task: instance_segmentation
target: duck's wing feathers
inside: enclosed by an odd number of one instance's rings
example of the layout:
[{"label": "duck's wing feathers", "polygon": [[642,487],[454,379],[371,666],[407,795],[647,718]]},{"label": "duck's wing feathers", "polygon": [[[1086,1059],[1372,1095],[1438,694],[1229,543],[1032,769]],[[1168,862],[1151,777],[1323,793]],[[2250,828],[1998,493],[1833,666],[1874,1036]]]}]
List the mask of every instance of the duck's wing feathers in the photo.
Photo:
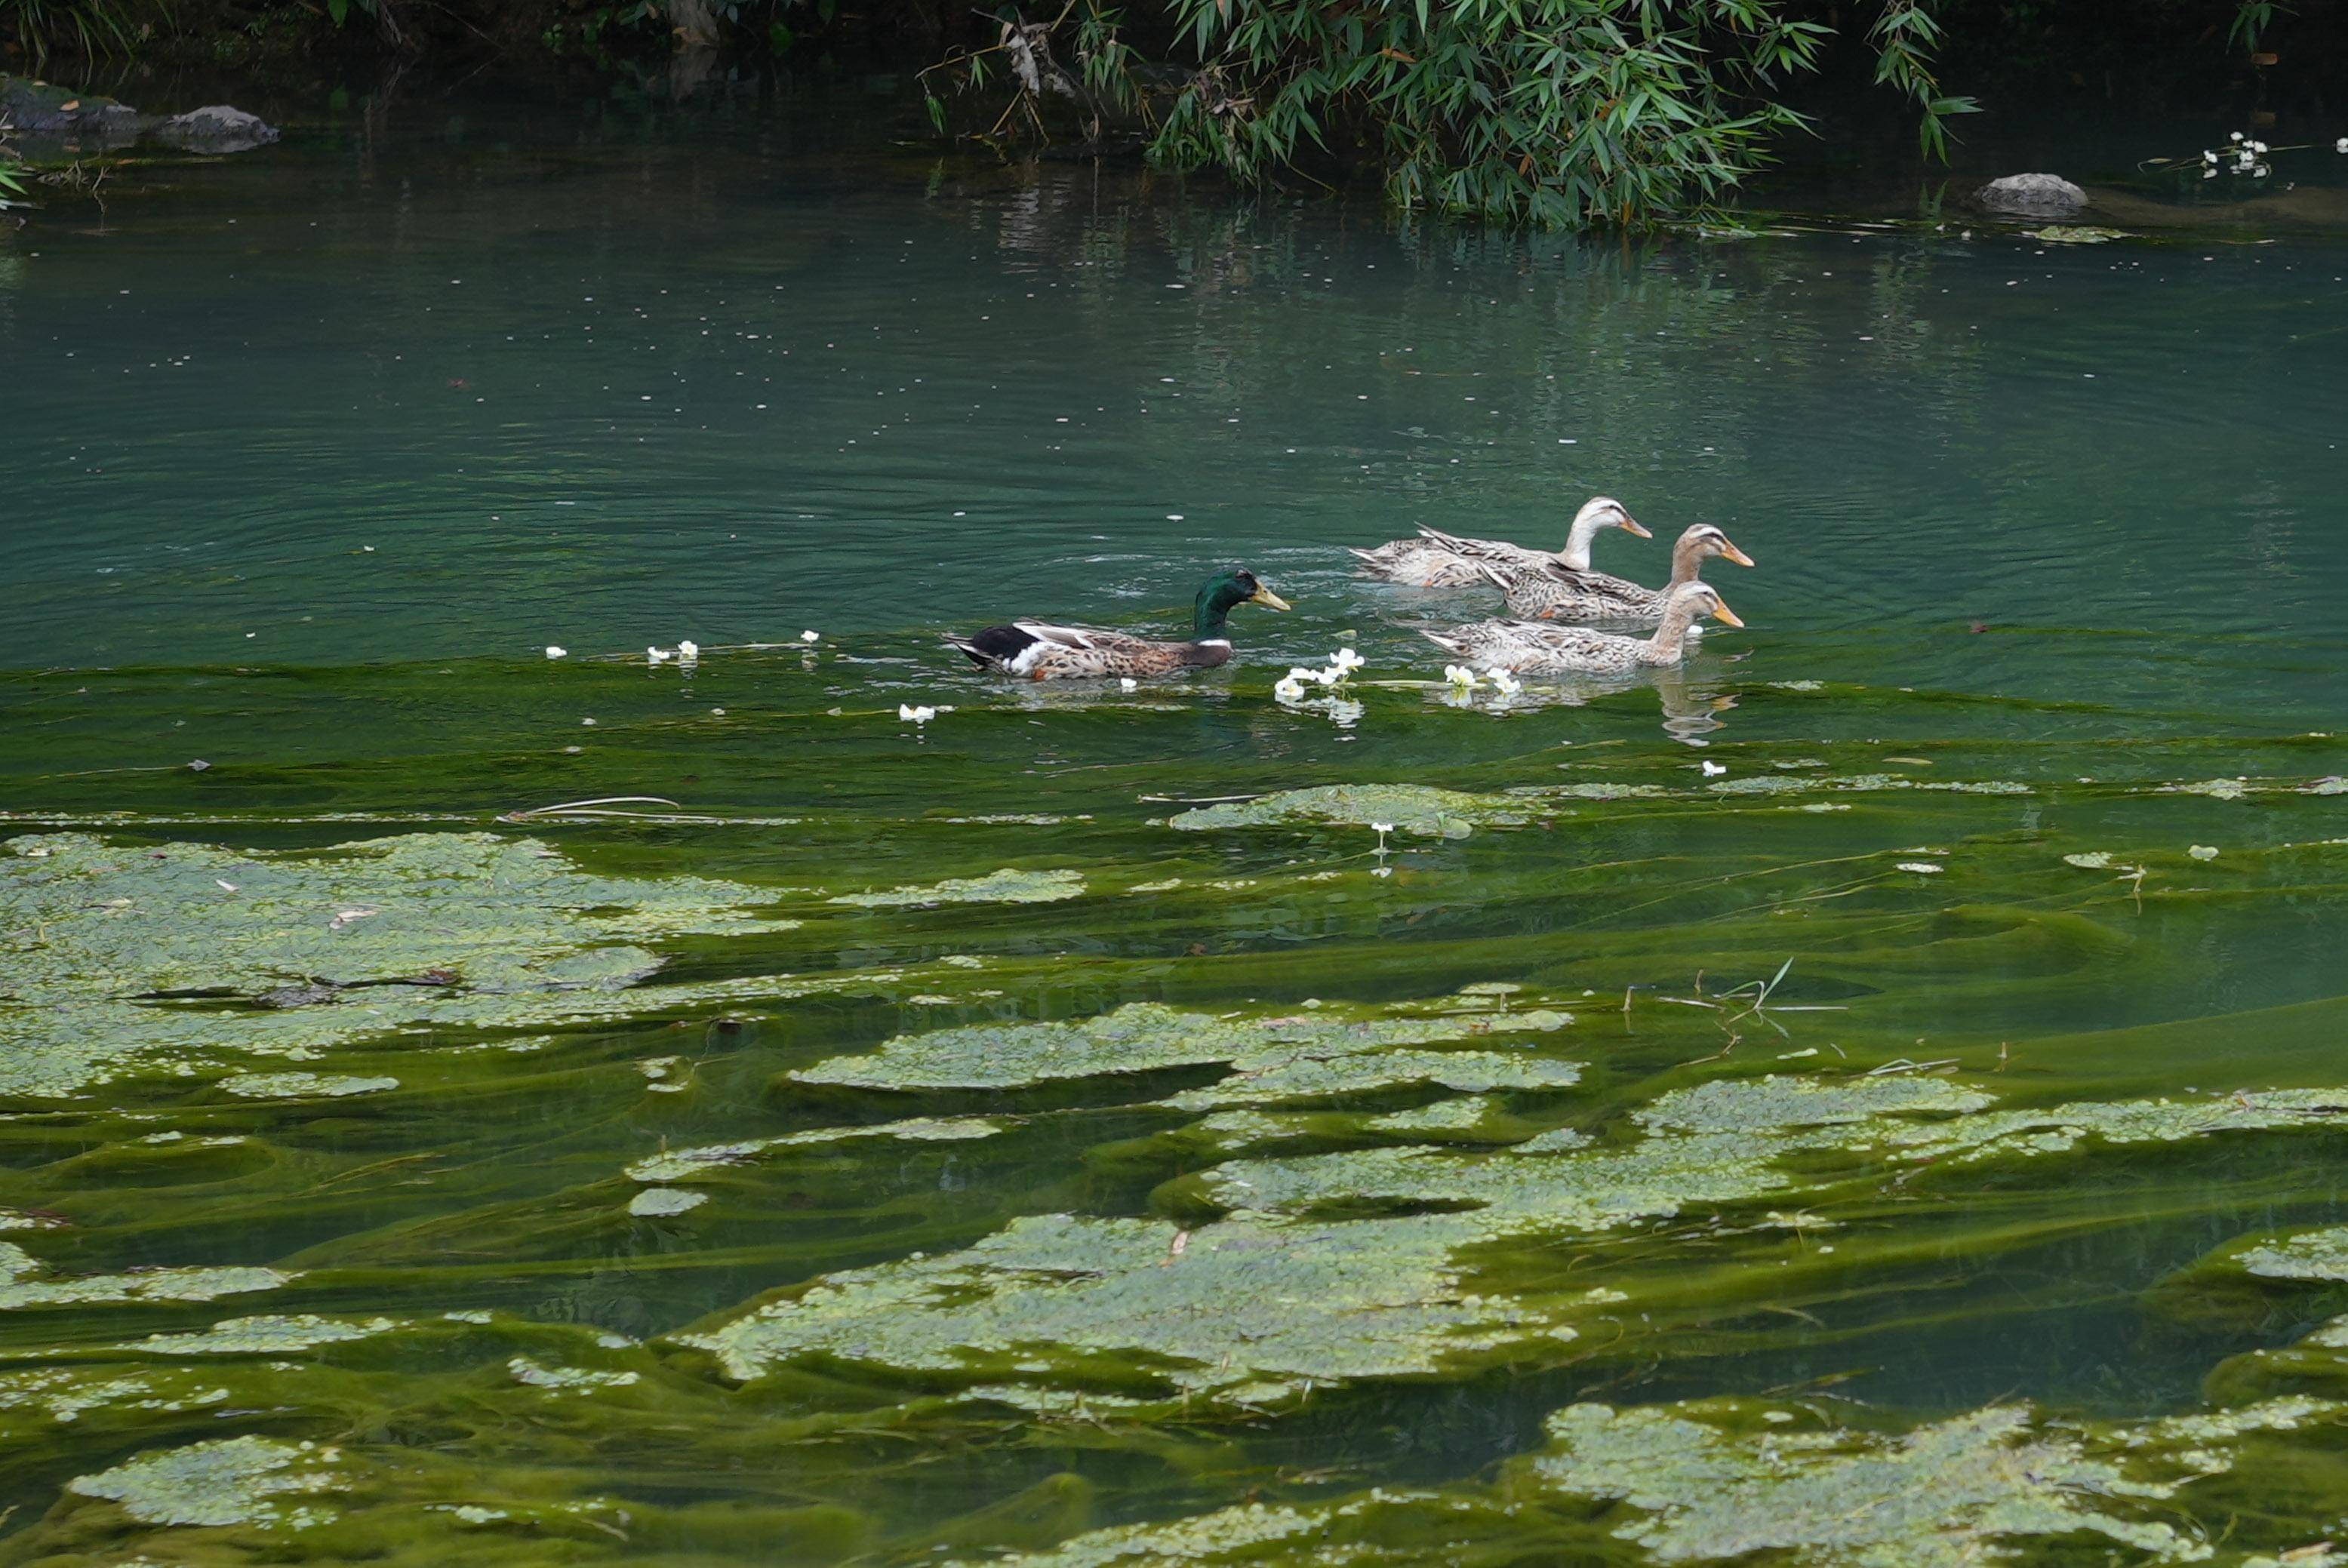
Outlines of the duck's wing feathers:
[{"label": "duck's wing feathers", "polygon": [[1480,580],[1474,562],[1425,538],[1393,541],[1372,549],[1354,548],[1350,551],[1361,560],[1363,574],[1414,587],[1452,587],[1471,585]]},{"label": "duck's wing feathers", "polygon": [[1431,527],[1421,527],[1417,532],[1427,544],[1441,551],[1472,561],[1487,561],[1521,567],[1535,566],[1553,560],[1554,557],[1506,541],[1477,538],[1452,535]]},{"label": "duck's wing feathers", "polygon": [[1131,642],[1140,641],[1127,634],[1029,620],[1020,620],[1010,623],[1013,628],[1034,640],[1066,649],[1086,650],[1104,648],[1120,642]]},{"label": "duck's wing feathers", "polygon": [[1579,591],[1601,597],[1635,600],[1653,596],[1653,591],[1622,577],[1591,569],[1575,569],[1558,562],[1550,562],[1547,569],[1554,577]]},{"label": "duck's wing feathers", "polygon": [[1463,625],[1446,633],[1424,633],[1437,644],[1482,665],[1522,671],[1565,672],[1609,672],[1635,663],[1634,642],[1583,627],[1519,620],[1496,619]]},{"label": "duck's wing feathers", "polygon": [[1586,589],[1573,575],[1560,571],[1550,560],[1533,564],[1496,560],[1480,560],[1476,563],[1483,577],[1504,590],[1509,616],[1524,620],[1574,621],[1612,619],[1624,613],[1626,607],[1621,602]]}]

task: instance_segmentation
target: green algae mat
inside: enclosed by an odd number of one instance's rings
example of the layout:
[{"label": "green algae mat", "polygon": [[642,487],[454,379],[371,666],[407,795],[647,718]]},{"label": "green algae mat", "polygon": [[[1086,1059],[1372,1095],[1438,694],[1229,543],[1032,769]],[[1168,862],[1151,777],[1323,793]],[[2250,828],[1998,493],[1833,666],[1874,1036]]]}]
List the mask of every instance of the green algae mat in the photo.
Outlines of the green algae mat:
[{"label": "green algae mat", "polygon": [[187,685],[172,671],[0,677],[10,809],[0,856],[0,1563],[2328,1563],[2348,1491],[2348,999],[2331,963],[2348,909],[2347,749],[2322,735],[2177,720],[2099,746],[1850,676],[1834,697],[1712,665],[1700,679],[1729,722],[1690,746],[1639,689],[1459,704],[1372,669],[1345,726],[1273,702],[1258,670],[1157,693],[1027,693],[944,676],[950,710],[920,725],[870,700],[868,661],[922,657],[885,639],[849,651],[711,650],[699,669],[436,664],[488,716],[452,724],[409,703],[403,667],[312,672],[208,713],[205,768],[163,762]]}]

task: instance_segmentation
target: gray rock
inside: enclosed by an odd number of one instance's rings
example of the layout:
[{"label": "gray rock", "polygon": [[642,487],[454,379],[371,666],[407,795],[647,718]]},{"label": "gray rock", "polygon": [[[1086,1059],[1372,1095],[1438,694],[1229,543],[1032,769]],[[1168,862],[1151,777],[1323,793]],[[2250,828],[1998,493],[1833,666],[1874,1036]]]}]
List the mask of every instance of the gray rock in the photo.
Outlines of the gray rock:
[{"label": "gray rock", "polygon": [[102,95],[84,93],[25,77],[0,76],[0,116],[14,130],[27,136],[61,138],[92,136],[112,142],[131,140],[148,121],[135,108]]},{"label": "gray rock", "polygon": [[168,143],[193,151],[225,153],[246,150],[279,140],[280,132],[255,116],[227,105],[207,106],[164,120],[155,130],[155,135]]},{"label": "gray rock", "polygon": [[2063,178],[2041,172],[2003,177],[1982,187],[1975,196],[1982,206],[1993,210],[2037,217],[2066,217],[2085,210],[2089,201],[2085,190]]},{"label": "gray rock", "polygon": [[112,148],[124,147],[149,135],[170,145],[201,153],[235,153],[277,141],[280,132],[256,117],[225,105],[210,106],[168,118],[143,113],[113,98],[20,77],[0,75],[0,118],[23,137]]}]

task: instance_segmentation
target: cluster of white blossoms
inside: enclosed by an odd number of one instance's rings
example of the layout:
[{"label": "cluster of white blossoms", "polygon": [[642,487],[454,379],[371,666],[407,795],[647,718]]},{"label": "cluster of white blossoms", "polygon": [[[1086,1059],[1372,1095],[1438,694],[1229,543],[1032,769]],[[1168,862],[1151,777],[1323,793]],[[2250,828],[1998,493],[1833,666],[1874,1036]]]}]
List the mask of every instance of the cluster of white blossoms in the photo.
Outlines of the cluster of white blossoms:
[{"label": "cluster of white blossoms", "polygon": [[901,704],[897,714],[901,722],[911,723],[918,726],[922,725],[934,719],[939,710],[933,707]]},{"label": "cluster of white blossoms", "polygon": [[1273,693],[1281,702],[1291,703],[1303,702],[1310,687],[1335,688],[1346,684],[1354,671],[1363,668],[1366,661],[1351,647],[1342,647],[1328,657],[1328,662],[1322,668],[1292,666],[1288,674],[1274,684]]},{"label": "cluster of white blossoms", "polygon": [[1445,666],[1444,680],[1453,688],[1455,697],[1463,699],[1487,685],[1502,699],[1512,697],[1523,690],[1522,683],[1505,669],[1494,668],[1479,672],[1469,666],[1453,664]]},{"label": "cluster of white blossoms", "polygon": [[[2265,142],[2249,138],[2242,131],[2230,132],[2229,148],[2221,149],[2203,149],[2203,179],[2213,179],[2223,169],[2228,172],[2257,178],[2265,178],[2272,172],[2265,159],[2270,149]],[[2348,138],[2343,138],[2343,148],[2348,148]]]},{"label": "cluster of white blossoms", "polygon": [[650,665],[657,666],[675,661],[683,668],[690,668],[697,663],[700,652],[698,645],[690,640],[683,640],[674,650],[650,646],[645,650]]}]

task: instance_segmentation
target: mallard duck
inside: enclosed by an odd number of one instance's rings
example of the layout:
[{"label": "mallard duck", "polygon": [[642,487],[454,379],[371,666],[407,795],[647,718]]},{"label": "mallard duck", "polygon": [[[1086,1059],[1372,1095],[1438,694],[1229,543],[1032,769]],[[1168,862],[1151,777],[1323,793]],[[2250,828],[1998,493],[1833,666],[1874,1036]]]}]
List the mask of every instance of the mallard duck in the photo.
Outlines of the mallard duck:
[{"label": "mallard duck", "polygon": [[1351,549],[1364,562],[1363,574],[1420,587],[1468,586],[1484,581],[1479,561],[1510,561],[1527,565],[1556,564],[1577,571],[1589,569],[1591,543],[1601,528],[1617,527],[1642,538],[1652,537],[1617,500],[1599,496],[1585,503],[1574,518],[1564,549],[1557,552],[1540,551],[1503,541],[1461,538],[1429,528],[1419,528],[1419,538],[1392,541],[1371,549]]},{"label": "mallard duck", "polygon": [[1682,660],[1687,633],[1695,618],[1705,615],[1733,626],[1743,625],[1711,586],[1696,580],[1674,589],[1653,635],[1640,639],[1547,621],[1489,620],[1462,626],[1445,633],[1422,633],[1439,646],[1482,667],[1519,672],[1605,675],[1629,673],[1644,667],[1674,665]]},{"label": "mallard duck", "polygon": [[1610,574],[1544,565],[1532,567],[1494,560],[1480,563],[1485,576],[1506,590],[1509,613],[1517,618],[1575,621],[1613,620],[1653,624],[1659,620],[1671,594],[1683,584],[1699,580],[1704,560],[1720,556],[1747,569],[1756,563],[1713,524],[1697,524],[1687,528],[1674,544],[1671,580],[1661,589],[1648,589]]},{"label": "mallard duck", "polygon": [[1231,607],[1250,602],[1284,612],[1292,607],[1244,569],[1232,569],[1210,579],[1198,592],[1194,613],[1194,638],[1189,641],[1154,641],[1126,633],[1021,620],[988,628],[965,638],[948,638],[948,643],[980,666],[1035,680],[1157,677],[1192,668],[1212,668],[1228,662],[1233,654],[1225,620]]}]

